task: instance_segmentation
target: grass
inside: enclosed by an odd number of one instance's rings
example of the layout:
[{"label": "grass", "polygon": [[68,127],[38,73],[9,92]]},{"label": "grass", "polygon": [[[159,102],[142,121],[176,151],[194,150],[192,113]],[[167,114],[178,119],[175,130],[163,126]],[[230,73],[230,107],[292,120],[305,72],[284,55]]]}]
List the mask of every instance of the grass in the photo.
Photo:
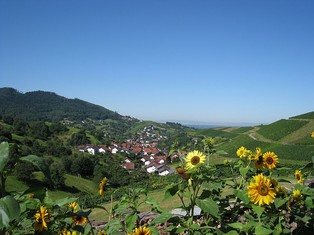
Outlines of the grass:
[{"label": "grass", "polygon": [[299,129],[309,123],[309,121],[302,120],[291,120],[293,119],[287,120],[283,119],[269,125],[263,126],[261,126],[259,130],[256,132],[267,138],[272,140],[277,141],[291,134]]}]

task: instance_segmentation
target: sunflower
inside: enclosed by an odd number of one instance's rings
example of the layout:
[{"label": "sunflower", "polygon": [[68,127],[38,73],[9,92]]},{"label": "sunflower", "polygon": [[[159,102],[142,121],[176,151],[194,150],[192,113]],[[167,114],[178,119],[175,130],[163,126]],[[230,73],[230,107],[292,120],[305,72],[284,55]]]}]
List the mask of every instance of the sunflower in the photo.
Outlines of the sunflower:
[{"label": "sunflower", "polygon": [[268,205],[273,202],[276,194],[274,188],[271,187],[271,180],[261,174],[258,175],[254,176],[253,177],[255,182],[251,182],[249,186],[247,187],[248,191],[248,195],[253,203],[256,204],[263,205],[267,204]]},{"label": "sunflower", "polygon": [[190,174],[186,173],[186,169],[185,169],[181,167],[177,167],[176,170],[176,171],[180,176],[181,178],[185,179],[189,179],[190,178]]},{"label": "sunflower", "polygon": [[314,138],[314,130],[311,134],[311,137]]},{"label": "sunflower", "polygon": [[64,228],[60,231],[59,231],[58,235],[77,235],[76,231],[70,232],[72,231],[70,231],[65,228]]},{"label": "sunflower", "polygon": [[262,170],[264,167],[263,155],[258,155],[260,156],[256,156],[255,159],[255,165],[258,170]]},{"label": "sunflower", "polygon": [[99,230],[101,231],[98,231],[97,235],[106,235],[106,232],[103,230]]},{"label": "sunflower", "polygon": [[35,221],[34,226],[35,230],[43,231],[44,229],[47,230],[48,230],[47,221],[48,223],[49,217],[49,212],[47,208],[41,205],[39,210],[35,215]]},{"label": "sunflower", "polygon": [[134,232],[128,235],[152,235],[152,234],[151,230],[147,228],[144,226],[142,227],[141,225],[138,229],[137,227]]},{"label": "sunflower", "polygon": [[243,146],[241,146],[236,152],[237,156],[241,158],[243,158],[247,156],[248,154],[249,156],[250,151],[248,150]]},{"label": "sunflower", "polygon": [[86,217],[79,215],[75,216],[73,216],[72,219],[74,224],[76,225],[85,224],[87,220]]},{"label": "sunflower", "polygon": [[296,170],[294,174],[298,181],[298,183],[302,183],[304,180],[304,178],[303,178],[301,170]]},{"label": "sunflower", "polygon": [[107,182],[107,178],[105,176],[101,181],[99,185],[99,193],[101,196],[105,195],[105,186]]},{"label": "sunflower", "polygon": [[191,169],[199,165],[200,164],[204,163],[206,159],[205,155],[201,152],[196,150],[193,151],[188,153],[186,157],[186,167],[187,169]]},{"label": "sunflower", "polygon": [[69,209],[74,212],[78,212],[79,208],[79,206],[77,202],[71,202],[73,203],[69,203],[68,206]]},{"label": "sunflower", "polygon": [[273,152],[267,152],[263,154],[263,161],[264,165],[268,167],[270,169],[272,169],[276,167],[276,164],[280,163],[279,162],[277,155]]},{"label": "sunflower", "polygon": [[301,198],[302,196],[300,190],[293,190],[292,195],[293,197],[297,198]]}]

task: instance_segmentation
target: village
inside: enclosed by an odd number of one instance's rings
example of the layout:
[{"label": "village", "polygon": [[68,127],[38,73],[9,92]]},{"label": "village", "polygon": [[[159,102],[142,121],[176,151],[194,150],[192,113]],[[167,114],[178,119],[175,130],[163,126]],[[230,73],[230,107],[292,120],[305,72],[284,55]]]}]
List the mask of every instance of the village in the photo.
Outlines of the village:
[{"label": "village", "polygon": [[167,139],[168,137],[164,135],[160,135],[158,129],[152,125],[146,126],[142,129],[138,131],[134,138],[128,139],[121,143],[117,143],[113,142],[109,145],[99,144],[101,145],[82,145],[77,147],[80,152],[86,152],[92,155],[109,153],[113,154],[120,154],[126,156],[120,166],[129,171],[135,171],[135,163],[131,159],[131,155],[138,159],[140,159],[141,167],[145,169],[148,173],[153,174],[157,174],[160,176],[164,176],[175,173],[175,169],[172,168],[167,165],[167,155],[170,162],[172,162],[179,157],[177,153],[174,153],[169,156],[167,151],[159,149],[157,146],[159,141]]}]

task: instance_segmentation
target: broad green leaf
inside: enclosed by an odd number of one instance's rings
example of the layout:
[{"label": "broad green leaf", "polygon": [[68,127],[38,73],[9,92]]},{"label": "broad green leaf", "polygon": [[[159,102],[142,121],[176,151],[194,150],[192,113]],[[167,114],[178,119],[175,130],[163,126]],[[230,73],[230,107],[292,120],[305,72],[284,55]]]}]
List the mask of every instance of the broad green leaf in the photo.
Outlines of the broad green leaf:
[{"label": "broad green leaf", "polygon": [[306,197],[305,201],[304,201],[307,208],[310,209],[311,208],[312,210],[313,206],[313,202],[312,198],[308,196],[309,197]]},{"label": "broad green leaf", "polygon": [[21,157],[20,160],[26,161],[31,163],[35,166],[40,170],[41,170],[47,179],[51,182],[51,177],[49,167],[45,162],[44,159],[35,155],[27,155],[29,156]]},{"label": "broad green leaf", "polygon": [[242,223],[236,222],[235,223],[231,223],[227,225],[231,227],[233,227],[231,228],[237,229],[241,231],[243,230],[244,226]]},{"label": "broad green leaf", "polygon": [[306,169],[310,169],[313,168],[314,164],[313,162],[311,162],[307,164],[301,168],[302,170]]},{"label": "broad green leaf", "polygon": [[245,178],[249,170],[249,168],[245,167],[240,167],[240,169],[239,170],[242,177]]},{"label": "broad green leaf", "polygon": [[156,218],[152,221],[151,225],[153,225],[166,222],[172,217],[174,216],[172,214],[168,212],[165,212],[161,214]]},{"label": "broad green leaf", "polygon": [[238,235],[239,234],[236,230],[232,230],[227,233],[224,235]]},{"label": "broad green leaf", "polygon": [[273,230],[269,229],[266,228],[259,224],[257,224],[255,228],[255,233],[253,234],[258,235],[268,235],[273,233]]},{"label": "broad green leaf", "polygon": [[6,196],[0,199],[0,229],[4,228],[9,226],[9,222],[19,217],[20,213],[20,207],[18,202],[11,196]]},{"label": "broad green leaf", "polygon": [[216,202],[210,198],[205,198],[207,199],[199,200],[201,199],[196,199],[196,205],[198,205],[204,212],[208,213],[217,218],[220,218],[219,214],[218,216],[219,208]]},{"label": "broad green leaf", "polygon": [[77,200],[79,198],[71,198],[68,197],[64,198],[58,199],[54,201],[54,204],[60,206],[58,207],[62,207],[69,204],[70,203],[71,203]]},{"label": "broad green leaf", "polygon": [[9,144],[7,142],[3,142],[1,143],[0,144],[0,173],[2,173],[5,168],[6,165],[9,159]]},{"label": "broad green leaf", "polygon": [[174,196],[179,191],[179,187],[178,184],[173,184],[169,185],[166,189],[164,197],[164,200],[168,199]]},{"label": "broad green leaf", "polygon": [[219,150],[215,152],[217,153],[216,154],[222,155],[226,155],[229,153],[223,150]]},{"label": "broad green leaf", "polygon": [[282,198],[284,199],[278,198],[277,197],[274,201],[274,204],[277,209],[279,208],[289,200],[288,196],[287,198]]},{"label": "broad green leaf", "polygon": [[235,189],[234,190],[234,195],[237,197],[246,204],[249,204],[250,200],[247,194],[247,191],[242,191]]},{"label": "broad green leaf", "polygon": [[252,205],[252,207],[255,213],[257,214],[258,218],[260,218],[260,217],[265,210],[265,208],[260,206]]},{"label": "broad green leaf", "polygon": [[125,219],[126,225],[126,229],[128,233],[131,233],[135,225],[136,220],[137,222],[138,216],[137,214],[129,214],[127,215],[126,215]]},{"label": "broad green leaf", "polygon": [[146,198],[148,199],[144,202],[148,204],[152,207],[152,211],[159,212],[157,213],[162,213],[163,211],[158,202],[153,198]]}]

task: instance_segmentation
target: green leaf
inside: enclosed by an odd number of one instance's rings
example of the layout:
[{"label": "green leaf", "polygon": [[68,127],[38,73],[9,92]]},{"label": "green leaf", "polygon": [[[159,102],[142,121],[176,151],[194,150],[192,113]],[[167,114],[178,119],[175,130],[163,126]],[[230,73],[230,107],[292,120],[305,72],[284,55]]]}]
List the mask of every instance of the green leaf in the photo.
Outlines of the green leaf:
[{"label": "green leaf", "polygon": [[274,204],[277,209],[279,208],[289,200],[288,196],[287,198],[282,198],[284,199],[277,198],[274,200]]},{"label": "green leaf", "polygon": [[153,225],[166,222],[171,218],[174,216],[172,214],[168,212],[165,212],[161,214],[156,218],[152,221],[151,225]]},{"label": "green leaf", "polygon": [[245,204],[249,204],[250,200],[247,194],[247,191],[242,191],[235,189],[234,188],[234,192],[233,190],[235,196],[245,203]]},{"label": "green leaf", "polygon": [[274,232],[272,231],[274,230],[268,229],[259,224],[257,226],[256,224],[255,231],[255,235],[268,235]]},{"label": "green leaf", "polygon": [[54,205],[59,205],[57,206],[62,207],[69,204],[70,203],[71,203],[77,200],[79,198],[73,198],[65,197],[67,198],[63,198],[55,200]]},{"label": "green leaf", "polygon": [[240,167],[240,169],[239,170],[242,177],[245,178],[249,170],[249,168],[244,167]]},{"label": "green leaf", "polygon": [[0,229],[4,228],[9,226],[9,222],[19,217],[20,213],[20,207],[18,202],[11,196],[6,196],[0,199]]},{"label": "green leaf", "polygon": [[306,197],[305,201],[304,201],[306,206],[308,209],[313,208],[313,202],[312,198],[308,196],[309,197]]},{"label": "green leaf", "polygon": [[128,233],[131,233],[134,227],[136,220],[137,222],[138,216],[137,214],[128,214],[125,218],[126,225],[126,229]]},{"label": "green leaf", "polygon": [[215,152],[217,153],[215,154],[222,155],[226,155],[229,153],[223,150],[219,150]]},{"label": "green leaf", "polygon": [[232,230],[227,233],[224,235],[238,235],[239,234],[236,230]]},{"label": "green leaf", "polygon": [[208,213],[217,218],[220,218],[219,214],[218,216],[219,208],[216,202],[210,198],[207,198],[202,200],[197,198],[196,201],[196,205],[198,205],[204,212]]},{"label": "green leaf", "polygon": [[160,213],[164,212],[163,211],[159,204],[155,199],[151,198],[146,198],[148,199],[144,202],[148,204],[152,207],[152,211]]},{"label": "green leaf", "polygon": [[164,200],[168,199],[174,196],[179,191],[179,187],[178,184],[173,184],[169,185],[166,189],[164,197]]},{"label": "green leaf", "polygon": [[5,168],[6,165],[9,159],[9,144],[6,142],[2,142],[0,145],[0,173],[2,173]]},{"label": "green leaf", "polygon": [[237,229],[241,231],[243,230],[244,226],[242,223],[237,222],[235,223],[231,223],[227,225],[231,227],[233,227],[231,228]]},{"label": "green leaf", "polygon": [[50,173],[49,166],[45,163],[44,159],[39,157],[35,155],[27,155],[29,156],[21,157],[20,160],[26,161],[31,163],[35,166],[40,170],[42,171],[45,176],[49,181],[50,182],[52,182]]},{"label": "green leaf", "polygon": [[252,205],[252,207],[255,213],[257,214],[258,218],[260,218],[260,217],[265,210],[265,208],[260,206]]}]

